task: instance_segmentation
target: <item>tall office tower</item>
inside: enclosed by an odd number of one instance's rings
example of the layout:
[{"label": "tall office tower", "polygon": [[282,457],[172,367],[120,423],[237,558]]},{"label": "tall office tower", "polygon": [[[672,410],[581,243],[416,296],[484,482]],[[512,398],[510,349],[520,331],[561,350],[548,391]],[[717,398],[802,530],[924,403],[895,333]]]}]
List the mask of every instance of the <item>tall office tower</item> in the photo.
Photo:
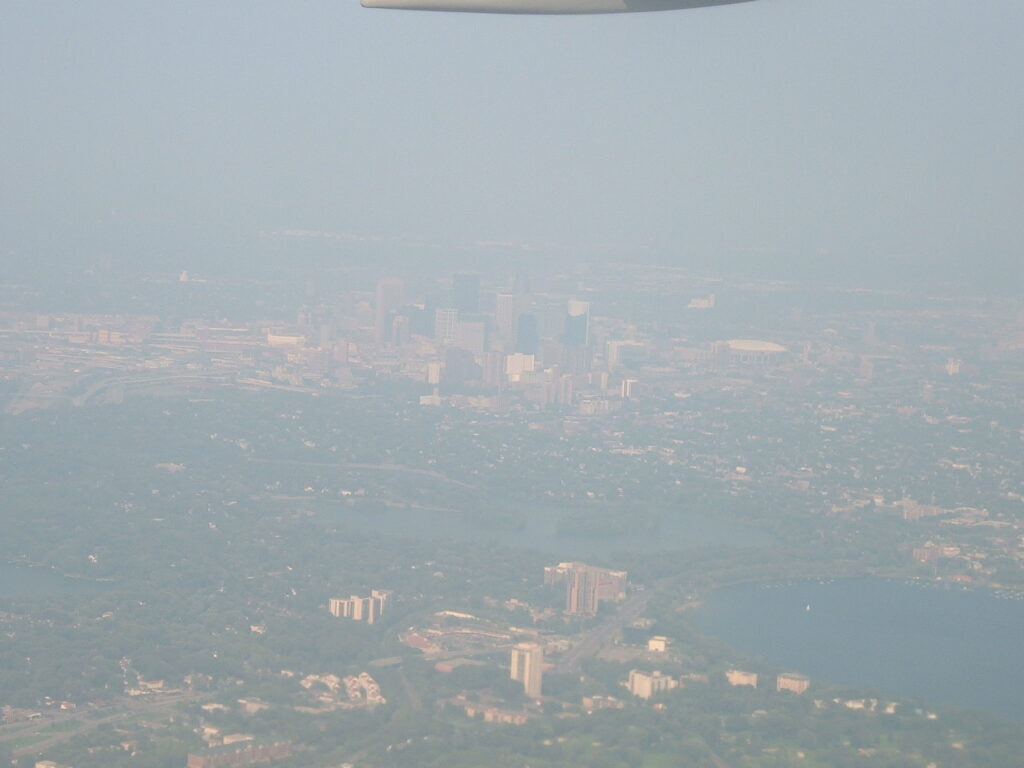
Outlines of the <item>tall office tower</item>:
[{"label": "tall office tower", "polygon": [[329,323],[321,323],[318,328],[318,347],[321,349],[327,349],[331,347],[334,333],[333,326]]},{"label": "tall office tower", "polygon": [[490,351],[484,356],[483,373],[483,382],[486,387],[494,388],[498,387],[502,384],[505,374],[505,355],[498,351]]},{"label": "tall office tower", "polygon": [[434,335],[434,339],[442,343],[451,344],[456,340],[457,336],[459,321],[459,313],[457,309],[451,308],[439,308],[435,310]]},{"label": "tall office tower", "polygon": [[595,570],[588,567],[575,568],[568,574],[566,608],[566,613],[572,615],[595,615],[598,610],[598,592],[599,582],[598,575]]},{"label": "tall office tower", "polygon": [[[593,355],[593,349],[589,346],[570,346],[566,345],[560,350],[562,363],[565,370],[574,374],[583,374],[588,372],[592,369]],[[546,355],[544,359],[545,365],[548,361]]]},{"label": "tall office tower", "polygon": [[488,341],[487,324],[483,319],[477,320],[462,319],[457,326],[455,345],[463,349],[468,350],[477,356],[483,356],[487,350]]},{"label": "tall office tower", "polygon": [[518,295],[510,293],[500,293],[496,295],[495,322],[499,335],[506,344],[506,348],[515,348],[517,324],[524,304]]},{"label": "tall office tower", "polygon": [[566,327],[567,311],[565,303],[559,301],[546,303],[536,302],[534,312],[537,317],[539,338],[543,339],[562,340],[564,336]]},{"label": "tall office tower", "polygon": [[637,380],[628,378],[621,382],[620,392],[622,399],[631,399],[634,395],[634,390]]},{"label": "tall office tower", "polygon": [[553,401],[558,404],[563,405],[569,405],[573,402],[574,386],[573,377],[568,374],[563,374],[553,382]]},{"label": "tall office tower", "polygon": [[541,697],[542,683],[543,649],[539,644],[530,642],[516,644],[511,653],[511,679],[519,681],[523,683],[525,695],[534,699]]},{"label": "tall office tower", "polygon": [[583,347],[589,345],[589,326],[590,306],[589,302],[572,300],[568,302],[568,314],[565,320],[564,343],[569,346]]},{"label": "tall office tower", "polygon": [[531,314],[523,314],[518,317],[515,350],[515,352],[530,355],[536,355],[539,347],[539,337],[536,317]]},{"label": "tall office tower", "polygon": [[417,305],[407,306],[403,313],[409,317],[410,321],[410,330],[411,334],[431,338],[434,330],[435,310],[434,306],[422,305]]},{"label": "tall office tower", "polygon": [[382,279],[377,282],[374,330],[374,336],[375,344],[379,347],[388,341],[391,335],[391,314],[404,304],[404,282],[396,279]]},{"label": "tall office tower", "polygon": [[452,305],[462,313],[474,313],[479,312],[479,302],[480,276],[475,274],[457,274],[453,276]]}]

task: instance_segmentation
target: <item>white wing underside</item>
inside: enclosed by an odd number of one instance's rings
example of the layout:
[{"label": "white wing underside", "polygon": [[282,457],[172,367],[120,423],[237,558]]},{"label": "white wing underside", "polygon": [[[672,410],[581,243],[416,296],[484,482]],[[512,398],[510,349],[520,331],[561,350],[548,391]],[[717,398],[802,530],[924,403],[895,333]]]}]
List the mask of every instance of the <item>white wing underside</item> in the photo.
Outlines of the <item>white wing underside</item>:
[{"label": "white wing underside", "polygon": [[748,2],[753,0],[362,0],[362,6],[370,8],[464,12],[520,14],[599,14],[679,10]]}]

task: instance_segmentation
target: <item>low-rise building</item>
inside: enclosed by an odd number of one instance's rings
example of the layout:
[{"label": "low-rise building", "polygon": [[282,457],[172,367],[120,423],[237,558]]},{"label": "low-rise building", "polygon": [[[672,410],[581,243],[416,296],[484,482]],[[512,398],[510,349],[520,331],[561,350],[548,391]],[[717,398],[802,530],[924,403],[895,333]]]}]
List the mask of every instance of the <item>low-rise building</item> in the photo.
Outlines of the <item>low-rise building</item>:
[{"label": "low-rise building", "polygon": [[584,711],[591,713],[598,710],[607,709],[624,709],[624,703],[620,700],[614,697],[597,695],[599,696],[583,697],[581,704]]},{"label": "low-rise building", "polygon": [[658,635],[648,639],[647,650],[650,652],[666,653],[671,642],[667,637]]},{"label": "low-rise building", "polygon": [[256,745],[251,745],[241,749],[223,748],[203,754],[188,754],[186,768],[230,768],[285,759],[291,756],[291,744],[286,742],[272,744]]},{"label": "low-rise building", "polygon": [[798,694],[802,694],[808,690],[810,686],[810,679],[803,675],[795,673],[783,673],[777,676],[776,691],[789,691]]},{"label": "low-rise building", "polygon": [[635,669],[630,671],[626,684],[631,694],[640,698],[647,699],[661,692],[676,689],[679,685],[677,680],[658,671],[647,673]]},{"label": "low-rise building", "polygon": [[270,704],[257,698],[245,698],[237,700],[240,707],[245,714],[252,715],[271,708]]},{"label": "low-rise building", "polygon": [[756,673],[734,669],[725,672],[727,680],[731,686],[748,686],[756,688],[758,684],[758,675]]}]

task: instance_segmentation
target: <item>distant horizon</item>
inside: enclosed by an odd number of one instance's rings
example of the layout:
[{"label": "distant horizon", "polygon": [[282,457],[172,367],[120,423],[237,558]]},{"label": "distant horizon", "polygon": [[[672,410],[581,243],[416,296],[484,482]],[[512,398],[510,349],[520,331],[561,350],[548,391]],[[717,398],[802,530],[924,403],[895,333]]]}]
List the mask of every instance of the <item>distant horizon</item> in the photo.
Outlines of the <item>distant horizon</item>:
[{"label": "distant horizon", "polygon": [[221,278],[295,271],[304,274],[341,268],[376,266],[385,271],[507,270],[512,271],[590,266],[599,269],[608,264],[654,265],[691,272],[694,277],[773,280],[859,289],[1006,297],[1024,295],[1024,266],[1015,257],[942,261],[908,255],[837,261],[831,254],[779,252],[766,249],[724,254],[682,254],[678,250],[649,247],[542,245],[520,244],[470,244],[448,247],[398,238],[325,237],[258,237],[228,245],[197,245],[177,253],[154,254],[146,249],[117,253],[77,254],[73,260],[62,257],[59,272],[55,275],[53,259],[10,250],[0,262],[0,282],[71,280],[82,274],[120,274],[131,277],[187,272]]},{"label": "distant horizon", "polygon": [[1012,0],[814,3],[774,0],[668,14],[559,18],[373,12],[342,0],[184,2],[148,7],[120,0],[84,4],[54,0],[13,6],[0,33],[0,234],[0,261],[31,261],[42,272],[78,271],[106,253],[118,264],[160,269],[237,270],[270,257],[259,233],[299,230],[349,233],[376,258],[397,259],[412,242],[426,244],[410,257],[467,247],[466,261],[504,252],[481,244],[515,243],[590,260],[647,258],[786,276],[802,274],[883,285],[938,283],[1003,294],[1023,290],[1024,154],[1018,135],[1024,120],[1024,53],[1015,38],[1024,24],[1024,6]]}]

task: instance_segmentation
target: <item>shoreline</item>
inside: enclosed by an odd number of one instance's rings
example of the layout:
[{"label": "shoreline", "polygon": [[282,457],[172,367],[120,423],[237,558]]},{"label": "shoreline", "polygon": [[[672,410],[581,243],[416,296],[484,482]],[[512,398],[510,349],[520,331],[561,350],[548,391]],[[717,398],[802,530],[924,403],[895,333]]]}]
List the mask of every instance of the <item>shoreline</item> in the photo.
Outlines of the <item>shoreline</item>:
[{"label": "shoreline", "polygon": [[[954,595],[977,595],[971,600],[1005,600],[1024,601],[1024,590],[1008,590],[1005,586],[973,585],[901,574],[863,573],[852,576],[806,576],[765,579],[736,579],[702,591],[679,607],[680,612],[685,614],[688,625],[703,639],[713,641],[727,651],[727,656],[735,656],[733,663],[747,663],[768,668],[779,667],[778,660],[769,659],[765,649],[755,644],[746,649],[747,641],[736,635],[730,637],[715,631],[695,614],[713,592],[729,587],[778,588],[782,591],[805,588],[809,585],[826,585],[861,582],[874,591],[888,592],[887,584],[900,585],[911,605],[930,605],[943,600],[942,593],[948,594],[950,599],[968,599]],[[1007,707],[1002,693],[984,704],[975,691],[963,689],[968,701],[943,694],[900,691],[884,692],[878,682],[841,682],[834,674],[810,673],[825,690],[853,689],[866,691],[872,696],[893,698],[901,703],[917,700],[927,701],[931,707],[950,712],[972,710],[982,711],[1011,723],[1024,724],[1024,711],[1013,706]],[[934,593],[934,597],[913,597],[915,590]],[[994,609],[1005,615],[1004,611],[1020,611],[1008,607]],[[750,599],[750,592],[740,592],[748,596],[740,601]],[[952,620],[948,613],[943,614],[947,620]],[[727,606],[730,599],[727,595],[724,599]],[[799,666],[793,663],[782,667]]]},{"label": "shoreline", "polygon": [[695,601],[701,602],[711,593],[725,588],[747,584],[769,584],[786,582],[867,579],[878,579],[932,587],[941,587],[968,592],[979,591],[988,591],[1007,599],[1024,600],[1024,587],[1019,587],[988,583],[966,583],[906,574],[898,571],[885,568],[837,572],[824,572],[814,575],[769,575],[728,579],[694,590]]}]

